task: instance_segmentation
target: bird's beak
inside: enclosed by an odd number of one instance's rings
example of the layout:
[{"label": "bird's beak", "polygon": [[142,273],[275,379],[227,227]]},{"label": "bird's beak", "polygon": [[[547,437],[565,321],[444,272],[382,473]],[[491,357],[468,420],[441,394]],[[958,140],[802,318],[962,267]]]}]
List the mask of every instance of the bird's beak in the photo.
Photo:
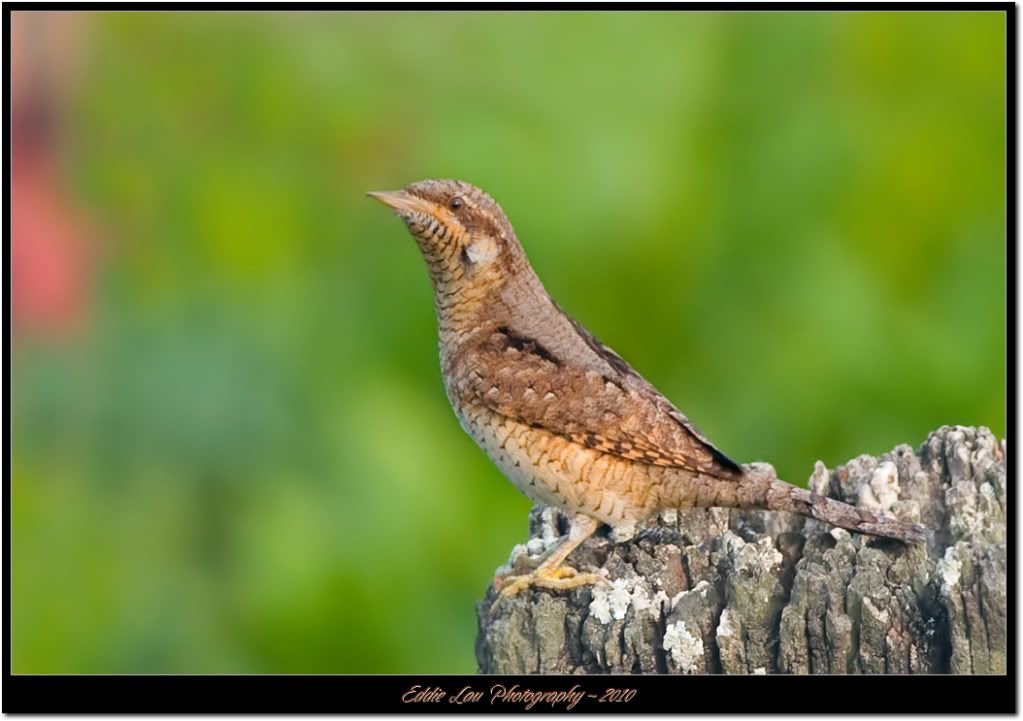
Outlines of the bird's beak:
[{"label": "bird's beak", "polygon": [[368,192],[367,195],[374,198],[395,210],[400,214],[407,213],[430,213],[431,210],[427,202],[402,190],[397,191],[390,191]]}]

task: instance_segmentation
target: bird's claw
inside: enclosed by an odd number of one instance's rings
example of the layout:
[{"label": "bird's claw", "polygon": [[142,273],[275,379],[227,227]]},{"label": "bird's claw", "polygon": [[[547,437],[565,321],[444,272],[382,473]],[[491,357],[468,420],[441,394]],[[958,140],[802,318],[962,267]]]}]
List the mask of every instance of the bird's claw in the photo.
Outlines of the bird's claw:
[{"label": "bird's claw", "polygon": [[506,599],[530,587],[548,588],[554,590],[567,590],[583,586],[606,583],[605,577],[594,573],[581,573],[574,568],[567,566],[560,566],[549,570],[540,568],[530,574],[509,576],[495,579],[494,586],[498,593],[498,597],[490,608],[492,614],[502,599]]}]

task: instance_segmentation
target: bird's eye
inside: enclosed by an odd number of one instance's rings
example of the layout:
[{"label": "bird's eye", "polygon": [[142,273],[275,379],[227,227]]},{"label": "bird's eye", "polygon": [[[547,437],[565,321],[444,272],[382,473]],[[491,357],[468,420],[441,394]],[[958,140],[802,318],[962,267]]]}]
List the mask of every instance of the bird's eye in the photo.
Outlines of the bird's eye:
[{"label": "bird's eye", "polygon": [[460,196],[454,196],[449,203],[449,207],[453,210],[457,210],[463,206],[463,202]]}]

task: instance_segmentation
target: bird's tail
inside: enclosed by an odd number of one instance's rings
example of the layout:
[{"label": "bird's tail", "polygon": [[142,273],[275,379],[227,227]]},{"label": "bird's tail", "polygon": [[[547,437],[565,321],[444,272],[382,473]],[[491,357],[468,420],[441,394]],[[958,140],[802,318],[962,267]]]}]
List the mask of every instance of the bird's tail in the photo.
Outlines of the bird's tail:
[{"label": "bird's tail", "polygon": [[924,526],[899,520],[889,515],[871,511],[847,504],[792,485],[779,480],[773,480],[768,495],[768,505],[771,509],[788,511],[819,520],[855,532],[896,539],[908,543],[925,543],[928,538],[928,531]]}]

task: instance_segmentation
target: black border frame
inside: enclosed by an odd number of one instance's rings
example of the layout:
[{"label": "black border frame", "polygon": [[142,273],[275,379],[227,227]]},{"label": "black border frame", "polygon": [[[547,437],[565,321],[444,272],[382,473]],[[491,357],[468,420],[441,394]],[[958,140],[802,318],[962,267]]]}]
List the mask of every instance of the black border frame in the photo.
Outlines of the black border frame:
[{"label": "black border frame", "polygon": [[[1016,521],[1013,508],[1008,530],[1009,563],[1007,572],[1012,601],[1008,610],[1007,675],[993,676],[653,676],[169,675],[38,675],[11,673],[10,522],[10,460],[4,464],[4,579],[3,713],[138,713],[155,712],[258,713],[419,712],[468,713],[529,711],[710,713],[1015,713],[1017,708],[1016,643]],[[621,3],[596,4],[491,2],[382,3],[358,2],[341,6],[303,2],[248,5],[185,3],[122,4],[106,2],[80,3],[4,3],[4,149],[7,165],[4,180],[4,247],[8,270],[4,277],[4,393],[4,443],[10,457],[10,136],[10,16],[13,11],[105,11],[170,10],[207,11],[357,10],[432,11],[506,10],[693,11],[855,11],[1004,12],[1006,16],[1006,103],[1007,437],[1016,440],[1017,350],[1016,346],[1017,194],[1017,5],[1010,2],[968,2],[728,3]],[[570,710],[567,703],[491,703],[491,689],[497,684],[540,692],[578,689],[584,695]],[[445,695],[432,702],[409,703],[401,700],[415,687],[443,689]],[[628,704],[598,701],[607,688],[636,688],[635,697]],[[449,700],[467,685],[484,693],[481,702],[459,705]],[[1011,485],[1016,477],[1015,454],[1007,454],[1007,473]]]}]

